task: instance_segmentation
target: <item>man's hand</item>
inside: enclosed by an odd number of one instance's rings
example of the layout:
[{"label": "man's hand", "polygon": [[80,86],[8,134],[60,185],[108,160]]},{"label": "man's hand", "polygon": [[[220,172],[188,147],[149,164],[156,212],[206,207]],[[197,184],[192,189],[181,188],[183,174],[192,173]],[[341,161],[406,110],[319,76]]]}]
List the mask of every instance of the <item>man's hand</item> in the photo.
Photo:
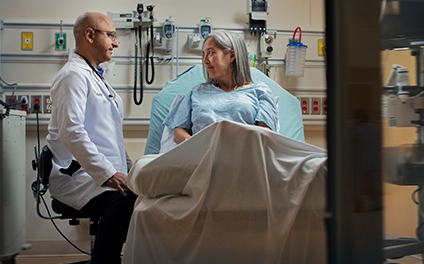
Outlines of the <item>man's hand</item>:
[{"label": "man's hand", "polygon": [[126,175],[120,172],[117,172],[110,178],[105,182],[106,184],[107,185],[118,190],[123,196],[125,196],[127,195],[124,189],[126,189],[128,190],[127,182],[126,178],[127,179]]}]

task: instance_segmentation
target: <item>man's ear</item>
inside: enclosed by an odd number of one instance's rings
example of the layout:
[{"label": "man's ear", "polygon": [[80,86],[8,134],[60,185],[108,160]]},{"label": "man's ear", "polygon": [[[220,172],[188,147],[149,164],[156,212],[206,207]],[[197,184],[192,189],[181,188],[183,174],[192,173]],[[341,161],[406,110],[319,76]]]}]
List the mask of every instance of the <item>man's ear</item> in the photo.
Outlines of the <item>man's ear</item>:
[{"label": "man's ear", "polygon": [[91,43],[93,42],[95,33],[93,29],[89,28],[88,28],[84,31],[85,39]]}]

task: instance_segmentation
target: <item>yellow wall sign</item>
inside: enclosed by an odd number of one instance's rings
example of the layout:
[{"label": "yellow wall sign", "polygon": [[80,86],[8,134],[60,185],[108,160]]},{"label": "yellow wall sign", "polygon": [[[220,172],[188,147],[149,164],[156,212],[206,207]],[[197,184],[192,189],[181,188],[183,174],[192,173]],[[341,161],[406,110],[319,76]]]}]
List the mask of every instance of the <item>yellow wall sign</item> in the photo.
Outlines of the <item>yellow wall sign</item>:
[{"label": "yellow wall sign", "polygon": [[318,42],[318,56],[324,56],[325,54],[326,47],[325,43],[323,39],[319,39]]},{"label": "yellow wall sign", "polygon": [[22,32],[21,35],[21,49],[24,50],[32,50],[33,48],[33,33],[31,32]]}]

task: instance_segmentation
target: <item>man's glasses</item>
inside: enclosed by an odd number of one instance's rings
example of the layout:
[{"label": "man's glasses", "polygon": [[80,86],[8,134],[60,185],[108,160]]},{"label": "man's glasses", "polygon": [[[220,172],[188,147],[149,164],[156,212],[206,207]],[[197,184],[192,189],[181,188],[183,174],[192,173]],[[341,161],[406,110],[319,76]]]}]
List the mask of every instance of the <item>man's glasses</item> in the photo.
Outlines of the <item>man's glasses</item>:
[{"label": "man's glasses", "polygon": [[106,31],[97,29],[93,29],[93,31],[98,32],[104,33],[113,41],[115,41],[117,38],[117,33],[114,31]]}]

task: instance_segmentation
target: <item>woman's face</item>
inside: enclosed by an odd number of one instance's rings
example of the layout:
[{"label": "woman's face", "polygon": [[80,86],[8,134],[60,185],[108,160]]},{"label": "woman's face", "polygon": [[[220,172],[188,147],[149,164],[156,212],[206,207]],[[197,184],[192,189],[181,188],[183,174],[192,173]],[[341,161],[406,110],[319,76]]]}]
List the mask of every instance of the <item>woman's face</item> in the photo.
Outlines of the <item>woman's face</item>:
[{"label": "woman's face", "polygon": [[204,44],[203,49],[203,62],[205,67],[208,72],[210,78],[217,80],[219,82],[223,80],[227,80],[232,79],[232,71],[231,64],[234,59],[234,52],[230,51],[226,55],[223,50],[219,47],[214,38],[208,38]]}]

